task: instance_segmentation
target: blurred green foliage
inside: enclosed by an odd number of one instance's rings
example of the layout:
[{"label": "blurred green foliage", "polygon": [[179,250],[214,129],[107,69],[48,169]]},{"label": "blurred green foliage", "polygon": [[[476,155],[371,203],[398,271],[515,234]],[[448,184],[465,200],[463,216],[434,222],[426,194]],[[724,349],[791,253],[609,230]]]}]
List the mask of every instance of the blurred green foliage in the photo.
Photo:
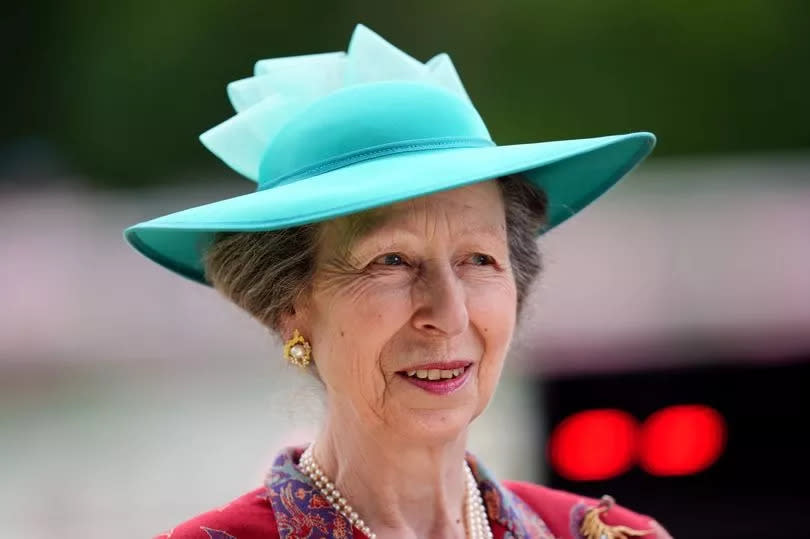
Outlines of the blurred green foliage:
[{"label": "blurred green foliage", "polygon": [[585,0],[437,1],[386,2],[359,0],[340,2],[296,2],[188,0],[155,1],[49,0],[13,8],[4,16],[2,29],[8,77],[0,92],[7,108],[0,132],[0,147],[30,138],[47,142],[74,171],[101,185],[133,185],[167,181],[187,172],[220,166],[222,174],[232,174],[199,144],[197,135],[233,114],[225,95],[226,82],[249,76],[256,59],[345,49],[356,22],[364,23],[422,62],[440,51],[448,52],[497,142],[501,144],[593,136],[636,130],[652,130],[660,137],[656,155],[802,148],[810,146],[810,2],[803,0],[684,1]]}]

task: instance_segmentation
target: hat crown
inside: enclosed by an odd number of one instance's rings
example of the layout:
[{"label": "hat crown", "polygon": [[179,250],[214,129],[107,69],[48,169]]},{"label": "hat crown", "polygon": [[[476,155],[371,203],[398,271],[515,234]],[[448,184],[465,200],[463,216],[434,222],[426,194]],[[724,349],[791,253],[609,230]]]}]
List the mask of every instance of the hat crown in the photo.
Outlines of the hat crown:
[{"label": "hat crown", "polygon": [[420,62],[399,49],[362,24],[358,24],[353,33],[347,50],[259,60],[255,65],[254,76],[229,83],[227,89],[229,98],[237,114],[203,133],[200,138],[204,145],[233,169],[247,178],[264,186],[271,185],[261,179],[260,167],[270,154],[278,158],[279,153],[267,151],[277,134],[303,111],[334,93],[340,93],[348,88],[389,81],[420,83],[438,88],[452,94],[459,100],[472,104],[449,56],[445,53],[438,54],[425,63]]},{"label": "hat crown", "polygon": [[471,103],[444,89],[428,84],[406,81],[385,81],[352,86],[333,93],[315,102],[298,113],[275,136],[262,157],[259,169],[259,190],[295,181],[358,162],[408,152],[448,148],[489,146],[494,144],[481,117]]}]

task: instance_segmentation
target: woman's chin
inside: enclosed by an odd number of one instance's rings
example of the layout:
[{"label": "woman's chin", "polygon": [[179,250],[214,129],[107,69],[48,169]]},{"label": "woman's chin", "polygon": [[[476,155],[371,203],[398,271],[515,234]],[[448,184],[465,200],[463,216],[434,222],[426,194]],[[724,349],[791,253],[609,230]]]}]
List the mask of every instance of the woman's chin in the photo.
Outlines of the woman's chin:
[{"label": "woman's chin", "polygon": [[397,406],[397,413],[388,424],[398,430],[398,437],[419,442],[421,444],[447,442],[456,440],[466,432],[471,422],[479,414],[477,403],[473,400],[467,400],[454,406],[438,408],[426,407],[416,407],[413,402],[404,402]]}]

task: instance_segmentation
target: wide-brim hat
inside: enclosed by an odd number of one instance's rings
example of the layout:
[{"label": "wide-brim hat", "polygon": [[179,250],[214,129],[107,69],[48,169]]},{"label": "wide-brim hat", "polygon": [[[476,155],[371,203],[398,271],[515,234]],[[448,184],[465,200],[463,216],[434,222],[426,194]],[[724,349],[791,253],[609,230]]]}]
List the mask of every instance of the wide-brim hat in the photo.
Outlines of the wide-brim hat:
[{"label": "wide-brim hat", "polygon": [[238,114],[199,136],[204,145],[233,169],[258,184],[254,192],[166,215],[127,228],[123,235],[135,249],[164,267],[206,285],[202,256],[218,233],[274,230],[320,221],[519,172],[548,197],[547,223],[537,234],[550,230],[587,206],[621,179],[650,153],[656,141],[653,134],[644,132],[513,145],[496,145],[468,96],[448,55],[440,54],[423,64],[404,53],[361,24],[356,27],[347,51],[257,61],[254,76],[228,84],[228,96]]}]

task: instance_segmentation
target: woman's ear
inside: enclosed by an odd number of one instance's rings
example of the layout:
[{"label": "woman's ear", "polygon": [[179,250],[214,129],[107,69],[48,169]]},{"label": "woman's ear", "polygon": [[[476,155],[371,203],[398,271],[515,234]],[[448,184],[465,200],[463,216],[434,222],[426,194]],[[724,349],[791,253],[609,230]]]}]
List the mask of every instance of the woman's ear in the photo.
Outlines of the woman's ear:
[{"label": "woman's ear", "polygon": [[308,340],[310,336],[310,325],[306,307],[300,300],[291,308],[280,317],[279,322],[278,331],[283,341],[285,342],[292,338],[295,329]]}]

